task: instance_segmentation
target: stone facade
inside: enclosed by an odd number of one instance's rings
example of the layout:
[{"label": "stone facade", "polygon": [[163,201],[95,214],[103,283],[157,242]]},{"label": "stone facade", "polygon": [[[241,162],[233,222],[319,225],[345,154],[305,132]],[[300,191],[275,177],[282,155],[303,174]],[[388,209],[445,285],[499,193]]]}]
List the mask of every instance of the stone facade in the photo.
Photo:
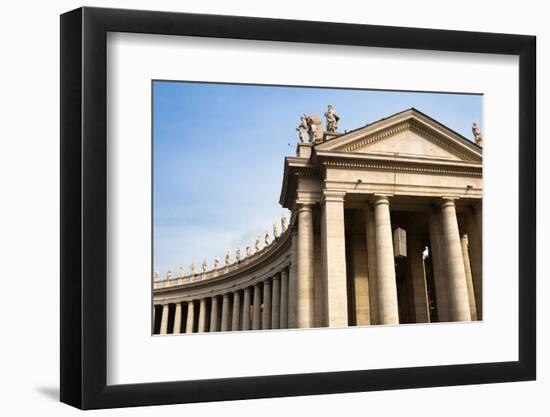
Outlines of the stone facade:
[{"label": "stone facade", "polygon": [[157,334],[390,324],[482,320],[482,151],[480,147],[415,109],[410,109],[347,133],[327,132],[321,142],[299,142],[296,156],[286,157],[280,204],[292,212],[289,225],[284,227],[279,237],[261,250],[237,262],[209,271],[153,282],[153,333]]}]

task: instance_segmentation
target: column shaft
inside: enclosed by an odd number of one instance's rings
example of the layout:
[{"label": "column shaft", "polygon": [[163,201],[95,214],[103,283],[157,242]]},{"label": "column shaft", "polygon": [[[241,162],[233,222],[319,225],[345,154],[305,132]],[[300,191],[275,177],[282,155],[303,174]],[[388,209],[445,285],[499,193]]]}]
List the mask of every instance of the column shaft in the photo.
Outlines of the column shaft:
[{"label": "column shaft", "polygon": [[430,216],[429,223],[430,245],[430,254],[432,262],[436,297],[438,322],[445,322],[449,321],[449,313],[446,276],[446,262],[444,258],[444,252],[442,248],[443,243],[441,225],[441,217],[439,213],[435,212]]},{"label": "column shaft", "polygon": [[280,328],[284,329],[288,328],[288,316],[289,302],[288,304],[289,296],[289,280],[288,269],[284,268],[281,272],[281,285],[280,308]]},{"label": "column shaft", "polygon": [[272,300],[271,323],[271,329],[279,329],[280,327],[280,273],[278,273],[273,277],[272,294]]},{"label": "column shaft", "polygon": [[449,307],[449,318],[453,321],[470,321],[470,312],[466,279],[463,258],[454,200],[450,199],[444,199],[441,205],[441,214],[443,237],[443,249],[447,263],[447,283]]},{"label": "column shaft", "polygon": [[206,298],[205,300],[204,298],[200,300],[199,314],[198,327],[198,333],[202,333],[206,332],[207,320],[207,313]]},{"label": "column shaft", "polygon": [[398,304],[393,246],[389,202],[388,198],[384,196],[376,196],[374,204],[376,231],[376,257],[379,312],[380,324],[399,324]]},{"label": "column shaft", "polygon": [[314,289],[313,285],[314,279],[314,237],[313,222],[312,205],[308,204],[303,204],[299,206],[298,217],[297,268],[296,284],[297,308],[296,326],[300,328],[309,328],[313,326],[314,320],[313,314],[314,310]]},{"label": "column shaft", "polygon": [[177,334],[181,333],[181,329],[182,311],[182,303],[178,302],[175,307],[175,311],[173,327],[173,334]]},{"label": "column shaft", "polygon": [[373,206],[367,203],[365,210],[366,220],[367,259],[368,265],[369,292],[370,312],[370,316],[371,324],[380,324],[378,294],[376,259],[376,225]]},{"label": "column shaft", "polygon": [[261,287],[259,283],[254,285],[253,311],[252,326],[252,330],[260,330],[261,328]]},{"label": "column shaft", "polygon": [[168,332],[168,324],[169,308],[169,304],[163,305],[161,320],[160,333],[161,334],[167,334]]},{"label": "column shaft", "polygon": [[194,304],[193,300],[188,302],[186,328],[185,333],[193,333],[194,327]]},{"label": "column shaft", "polygon": [[243,292],[243,296],[242,319],[242,324],[241,326],[242,330],[250,330],[250,308],[251,302],[250,287],[246,287]]},{"label": "column shaft", "polygon": [[153,304],[152,315],[152,331],[153,335],[155,331],[155,327],[156,309],[156,305]]},{"label": "column shaft", "polygon": [[263,300],[262,323],[262,329],[271,329],[271,308],[272,304],[271,293],[271,280],[265,280],[263,287]]},{"label": "column shaft", "polygon": [[232,321],[231,330],[236,331],[240,330],[240,312],[241,308],[240,301],[240,291],[235,291],[233,294],[233,300]]},{"label": "column shaft", "polygon": [[366,239],[365,215],[362,211],[356,210],[352,220],[352,227],[350,231],[351,251],[348,250],[351,254],[353,270],[354,298],[354,316],[355,324],[359,326],[364,325],[368,325],[371,323],[370,312],[370,303],[369,296],[370,292],[369,281]]},{"label": "column shaft", "polygon": [[344,216],[344,193],[326,193],[323,200],[321,225],[322,229],[322,242],[324,286],[326,290],[326,303],[327,325],[330,327],[348,325],[346,262],[345,235]]},{"label": "column shaft", "polygon": [[288,271],[288,328],[297,328],[298,326],[297,310],[298,288],[297,284],[298,266],[298,234],[297,229],[295,226],[292,231],[292,243],[291,264]]},{"label": "column shaft", "polygon": [[230,329],[230,301],[229,294],[227,293],[223,295],[222,308],[221,329],[221,331],[229,331]]},{"label": "column shaft", "polygon": [[468,236],[465,234],[461,234],[461,240],[462,254],[463,256],[465,273],[468,292],[468,296],[470,309],[470,316],[472,321],[477,320],[477,315],[475,294],[474,289],[472,276],[471,265],[469,254]]},{"label": "column shaft", "polygon": [[210,332],[215,332],[219,331],[218,318],[218,298],[219,297],[216,296],[212,297],[211,305],[210,324]]},{"label": "column shaft", "polygon": [[482,251],[483,247],[482,242],[482,208],[480,203],[478,207],[473,207],[467,223],[468,243],[470,260],[476,305],[477,320],[482,320],[482,309],[483,305],[482,300]]},{"label": "column shaft", "polygon": [[424,248],[422,244],[422,240],[420,236],[412,234],[407,234],[407,256],[409,261],[411,276],[415,315],[415,319],[416,323],[430,323],[428,298],[425,272],[423,256],[423,252]]}]

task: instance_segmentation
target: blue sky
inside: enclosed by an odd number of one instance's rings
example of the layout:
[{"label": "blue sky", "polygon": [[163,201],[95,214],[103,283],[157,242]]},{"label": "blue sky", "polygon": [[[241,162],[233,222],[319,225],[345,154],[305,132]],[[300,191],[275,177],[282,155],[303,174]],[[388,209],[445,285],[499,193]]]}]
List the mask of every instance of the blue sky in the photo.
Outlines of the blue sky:
[{"label": "blue sky", "polygon": [[286,212],[278,203],[282,179],[285,155],[294,155],[298,134],[295,130],[303,113],[323,115],[328,104],[332,104],[340,117],[339,131],[352,130],[413,106],[471,140],[471,125],[474,120],[483,130],[482,111],[482,95],[469,95],[291,87],[153,81],[153,133],[154,165],[153,176],[154,266],[163,276],[170,267],[175,275],[180,265],[184,265],[187,273],[191,262],[195,262],[198,269],[204,258],[211,267],[216,256],[223,260],[226,252],[240,246],[243,253],[247,244],[253,245],[258,234],[263,242],[263,233]]}]

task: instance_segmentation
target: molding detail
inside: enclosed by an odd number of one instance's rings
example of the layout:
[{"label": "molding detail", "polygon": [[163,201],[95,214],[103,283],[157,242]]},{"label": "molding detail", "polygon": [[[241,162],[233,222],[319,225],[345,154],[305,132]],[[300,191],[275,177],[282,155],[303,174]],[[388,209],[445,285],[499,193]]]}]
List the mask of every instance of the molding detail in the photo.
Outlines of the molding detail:
[{"label": "molding detail", "polygon": [[458,175],[476,177],[482,177],[482,170],[471,169],[426,167],[418,166],[407,166],[389,162],[384,163],[380,162],[371,162],[359,161],[355,162],[347,161],[328,161],[323,163],[328,167],[337,168],[348,168],[369,169],[387,171],[411,172],[415,173],[426,174],[453,175]]}]

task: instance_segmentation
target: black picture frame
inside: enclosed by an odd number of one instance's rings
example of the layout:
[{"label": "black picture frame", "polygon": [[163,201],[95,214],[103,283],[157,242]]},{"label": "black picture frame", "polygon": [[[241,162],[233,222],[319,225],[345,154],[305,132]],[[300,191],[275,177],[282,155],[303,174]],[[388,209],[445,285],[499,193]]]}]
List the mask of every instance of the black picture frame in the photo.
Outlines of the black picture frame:
[{"label": "black picture frame", "polygon": [[[536,65],[536,38],[532,36],[288,20],[84,7],[61,15],[61,259],[60,311],[61,327],[60,371],[61,401],[82,409],[89,409],[352,392],[535,380],[536,376]],[[120,32],[276,41],[516,55],[519,59],[519,271],[519,361],[505,362],[265,376],[119,385],[108,386],[106,382],[107,368],[107,180],[106,42],[108,32]]]}]

